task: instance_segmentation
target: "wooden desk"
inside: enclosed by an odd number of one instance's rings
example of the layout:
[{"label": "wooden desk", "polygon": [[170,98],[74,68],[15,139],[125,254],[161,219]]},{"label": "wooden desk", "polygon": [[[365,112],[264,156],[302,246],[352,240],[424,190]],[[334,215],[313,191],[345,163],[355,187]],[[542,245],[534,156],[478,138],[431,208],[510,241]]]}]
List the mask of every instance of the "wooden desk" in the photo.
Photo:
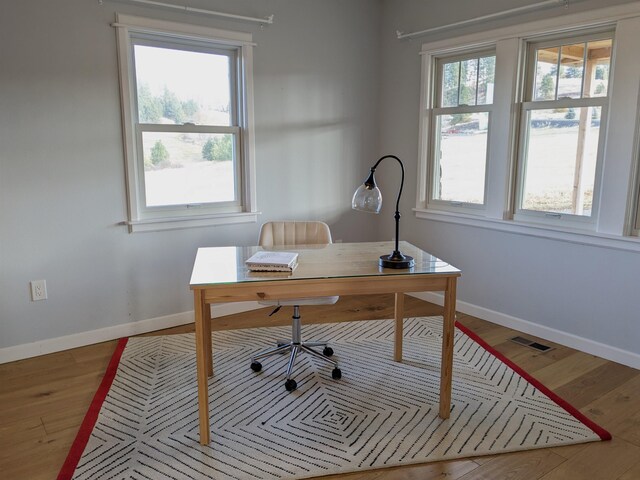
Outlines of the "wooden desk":
[{"label": "wooden desk", "polygon": [[449,418],[451,391],[456,291],[456,282],[461,273],[458,269],[406,242],[400,242],[400,251],[415,258],[415,266],[410,269],[383,269],[378,266],[378,257],[393,250],[393,242],[373,243],[339,243],[319,246],[273,247],[264,249],[299,252],[299,264],[293,273],[250,272],[243,262],[262,247],[215,247],[198,249],[190,283],[194,296],[200,443],[205,445],[210,443],[210,431],[208,401],[208,377],[213,376],[211,333],[211,304],[244,301],[252,301],[321,296],[395,293],[395,341],[394,360],[402,361],[403,310],[404,292],[445,291],[439,414],[442,419]]}]

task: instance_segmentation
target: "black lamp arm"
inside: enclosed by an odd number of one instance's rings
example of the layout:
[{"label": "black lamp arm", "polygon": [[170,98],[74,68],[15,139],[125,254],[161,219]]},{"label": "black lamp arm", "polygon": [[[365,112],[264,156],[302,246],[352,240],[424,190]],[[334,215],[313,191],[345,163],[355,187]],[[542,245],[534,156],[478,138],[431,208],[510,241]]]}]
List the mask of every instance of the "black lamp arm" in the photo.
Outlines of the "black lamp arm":
[{"label": "black lamp arm", "polygon": [[395,249],[392,255],[401,255],[399,252],[399,221],[400,217],[399,208],[399,203],[400,201],[404,183],[404,167],[403,163],[397,156],[391,155],[385,155],[379,159],[371,169],[371,178],[375,170],[382,160],[388,158],[392,158],[396,160],[400,165],[401,169],[401,181],[400,188],[398,194],[396,203],[396,207],[394,216],[396,224],[395,239]]}]

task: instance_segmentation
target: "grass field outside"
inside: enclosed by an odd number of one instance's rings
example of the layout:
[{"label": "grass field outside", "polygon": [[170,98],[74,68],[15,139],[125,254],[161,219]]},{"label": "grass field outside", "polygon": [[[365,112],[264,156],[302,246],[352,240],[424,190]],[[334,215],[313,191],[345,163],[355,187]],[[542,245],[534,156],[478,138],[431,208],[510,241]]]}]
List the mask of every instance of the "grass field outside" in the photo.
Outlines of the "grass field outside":
[{"label": "grass field outside", "polygon": [[[565,213],[571,213],[578,138],[578,126],[566,126],[564,127],[531,128],[531,136],[529,140],[523,198],[523,207],[529,210]],[[441,199],[474,203],[482,203],[484,198],[484,184],[486,164],[486,132],[470,133],[461,131],[442,135],[440,167]],[[586,137],[582,176],[585,193],[583,203],[584,215],[590,215],[595,176],[598,140],[598,128],[592,128]]]},{"label": "grass field outside", "polygon": [[[216,134],[145,132],[143,141],[145,164],[145,193],[147,206],[154,206],[210,203],[234,201],[236,198],[234,165],[231,159],[223,161],[211,161],[203,159],[202,149],[207,140]],[[169,155],[167,160],[159,165],[153,165],[150,160],[152,148],[158,141],[162,142]]]}]

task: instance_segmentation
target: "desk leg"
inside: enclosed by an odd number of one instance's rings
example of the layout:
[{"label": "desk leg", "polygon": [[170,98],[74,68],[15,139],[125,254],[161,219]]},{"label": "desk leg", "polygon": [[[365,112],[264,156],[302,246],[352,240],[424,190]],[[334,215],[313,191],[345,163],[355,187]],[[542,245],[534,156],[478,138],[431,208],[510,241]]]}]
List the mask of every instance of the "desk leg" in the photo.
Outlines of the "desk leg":
[{"label": "desk leg", "polygon": [[213,377],[213,367],[212,350],[211,335],[212,331],[211,326],[212,319],[211,318],[211,304],[203,303],[203,315],[204,337],[203,339],[205,343],[205,357],[207,361],[207,373],[208,377]]},{"label": "desk leg", "polygon": [[401,362],[403,354],[402,350],[403,346],[403,326],[404,304],[404,292],[397,292],[395,295],[395,332],[394,355],[394,361]]},{"label": "desk leg", "polygon": [[[203,317],[204,313],[207,309],[204,302],[204,296],[201,290],[196,289],[194,292],[194,303],[195,319],[197,375],[198,397],[199,421],[200,443],[207,446],[210,442],[210,433],[208,403],[208,365],[212,364],[210,345],[210,319],[208,323],[209,327],[207,330],[207,322]],[[207,342],[207,333],[209,339]]]},{"label": "desk leg", "polygon": [[439,416],[444,419],[449,418],[450,413],[453,361],[453,341],[455,329],[456,288],[456,277],[447,279],[447,287],[445,293],[443,323],[442,356],[441,361],[440,398]]}]

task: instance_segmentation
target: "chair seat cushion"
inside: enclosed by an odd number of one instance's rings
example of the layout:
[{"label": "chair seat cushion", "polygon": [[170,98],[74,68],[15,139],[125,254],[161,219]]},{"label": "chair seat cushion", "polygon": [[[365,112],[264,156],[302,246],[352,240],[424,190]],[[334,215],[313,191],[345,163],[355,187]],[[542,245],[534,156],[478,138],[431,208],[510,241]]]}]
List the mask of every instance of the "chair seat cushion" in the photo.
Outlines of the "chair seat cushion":
[{"label": "chair seat cushion", "polygon": [[324,297],[313,297],[305,298],[285,299],[270,301],[259,301],[259,305],[272,306],[292,306],[299,305],[297,306],[308,305],[320,305],[335,304],[338,300],[340,296],[328,296]]}]

